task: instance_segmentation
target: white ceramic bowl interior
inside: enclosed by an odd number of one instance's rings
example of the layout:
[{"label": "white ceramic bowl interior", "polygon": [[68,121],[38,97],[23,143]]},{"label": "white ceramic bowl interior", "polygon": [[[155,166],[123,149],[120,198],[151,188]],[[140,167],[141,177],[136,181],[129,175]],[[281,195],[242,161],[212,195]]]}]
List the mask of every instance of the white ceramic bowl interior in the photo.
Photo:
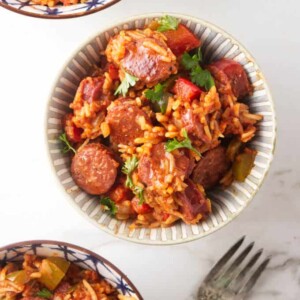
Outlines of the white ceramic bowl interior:
[{"label": "white ceramic bowl interior", "polygon": [[114,287],[117,289],[120,294],[133,297],[135,299],[143,299],[139,292],[127,276],[111,263],[99,255],[81,247],[63,242],[40,240],[36,240],[34,241],[27,241],[13,244],[0,248],[0,267],[4,265],[8,262],[14,262],[23,260],[24,254],[32,254],[43,257],[56,256],[62,257],[71,262],[85,269],[90,269],[97,272]]},{"label": "white ceramic bowl interior", "polygon": [[242,64],[254,88],[254,94],[246,100],[252,112],[262,114],[264,118],[259,124],[255,138],[251,141],[250,146],[258,152],[253,169],[245,182],[235,182],[227,189],[215,189],[209,195],[212,200],[212,213],[208,219],[196,225],[189,225],[179,222],[169,228],[153,229],[137,229],[130,231],[128,226],[131,222],[119,221],[102,212],[99,203],[99,198],[87,194],[77,187],[70,174],[70,156],[61,154],[61,145],[57,137],[62,133],[61,120],[65,113],[69,112],[69,105],[73,100],[74,95],[81,79],[88,75],[90,67],[99,61],[99,52],[104,50],[110,37],[123,29],[142,28],[154,18],[166,15],[162,13],[134,17],[124,22],[113,26],[101,32],[91,40],[84,44],[71,58],[59,76],[52,93],[49,103],[46,124],[47,142],[54,171],[61,185],[66,192],[74,207],[98,227],[115,236],[139,243],[160,244],[174,244],[194,240],[211,233],[228,223],[248,205],[261,185],[272,161],[275,143],[276,131],[275,114],[272,99],[264,77],[253,58],[243,46],[227,33],[212,24],[196,18],[187,16],[172,14],[183,22],[201,39],[204,58],[206,62],[214,61],[223,57],[230,58]]}]

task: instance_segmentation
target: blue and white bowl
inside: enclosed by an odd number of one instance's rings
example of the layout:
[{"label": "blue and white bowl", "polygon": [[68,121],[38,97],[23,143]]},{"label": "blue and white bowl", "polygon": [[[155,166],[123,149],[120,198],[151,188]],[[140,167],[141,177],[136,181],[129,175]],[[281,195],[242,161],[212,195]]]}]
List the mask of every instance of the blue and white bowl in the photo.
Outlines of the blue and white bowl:
[{"label": "blue and white bowl", "polygon": [[44,240],[36,240],[32,241],[26,241],[8,245],[0,248],[0,268],[7,263],[10,262],[22,261],[24,254],[32,254],[43,257],[56,256],[62,257],[71,262],[85,269],[90,269],[95,271],[99,274],[113,286],[117,289],[119,293],[125,296],[130,296],[134,299],[141,300],[143,299],[141,295],[134,285],[125,274],[124,274],[114,265],[99,255],[91,251],[78,246],[63,242]]},{"label": "blue and white bowl", "polygon": [[[185,15],[165,13],[155,13],[133,17],[100,32],[92,39],[83,44],[69,60],[60,74],[51,94],[47,110],[46,131],[48,147],[51,161],[55,174],[64,190],[67,197],[75,208],[95,225],[101,229],[115,236],[135,242],[147,244],[176,244],[191,241],[205,236],[214,232],[230,222],[242,212],[250,203],[259,189],[270,167],[274,152],[276,136],[276,123],[274,105],[267,83],[260,69],[251,55],[237,40],[223,30],[203,20]],[[123,29],[129,29],[142,28],[154,19],[167,14],[175,16],[201,39],[204,59],[209,62],[225,57],[235,60],[243,66],[254,89],[253,95],[245,99],[252,112],[263,115],[263,121],[259,122],[256,134],[250,144],[251,148],[256,150],[257,154],[253,168],[244,182],[235,182],[229,187],[225,189],[215,189],[208,195],[212,201],[212,212],[206,220],[194,225],[188,225],[182,222],[178,222],[170,227],[166,228],[154,228],[150,229],[140,228],[129,230],[130,221],[118,221],[106,213],[101,211],[98,198],[83,191],[78,187],[72,178],[70,171],[70,156],[62,154],[61,150],[62,146],[58,139],[63,130],[61,120],[66,113],[70,112],[69,105],[73,100],[80,81],[89,74],[90,67],[99,62],[100,58],[100,52],[104,50],[110,38]]]},{"label": "blue and white bowl", "polygon": [[122,0],[87,0],[87,2],[81,4],[77,4],[66,6],[59,5],[57,6],[51,7],[40,5],[33,4],[31,0],[0,0],[0,6],[1,6],[14,12],[33,17],[45,18],[50,19],[58,19],[78,17],[86,15],[97,12],[117,3]]}]

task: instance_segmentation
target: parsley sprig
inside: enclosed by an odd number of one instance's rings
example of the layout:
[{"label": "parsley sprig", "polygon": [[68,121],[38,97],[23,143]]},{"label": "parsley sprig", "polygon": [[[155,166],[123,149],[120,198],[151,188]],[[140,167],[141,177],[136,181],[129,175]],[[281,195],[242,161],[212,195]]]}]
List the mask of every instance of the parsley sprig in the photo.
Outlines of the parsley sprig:
[{"label": "parsley sprig", "polygon": [[122,94],[124,97],[127,93],[129,88],[135,86],[136,83],[139,79],[136,77],[126,72],[125,71],[125,76],[121,83],[118,87],[114,94],[115,95]]},{"label": "parsley sprig", "polygon": [[137,168],[138,164],[138,160],[136,156],[135,155],[130,158],[127,159],[122,168],[122,172],[127,175],[126,182],[125,180],[125,185],[130,188],[133,192],[140,200],[139,204],[142,204],[144,201],[144,197],[143,192],[145,190],[141,187],[134,184],[132,179],[132,175],[133,171]]},{"label": "parsley sprig", "polygon": [[170,30],[176,30],[178,28],[179,20],[176,20],[178,19],[172,16],[166,15],[165,16],[161,18],[158,20],[159,26],[157,29],[157,31],[162,32]]},{"label": "parsley sprig", "polygon": [[203,87],[208,91],[211,87],[215,85],[214,80],[212,76],[208,70],[203,70],[199,63],[203,62],[202,61],[202,57],[201,48],[199,48],[196,54],[192,55],[186,52],[182,55],[181,63],[184,68],[189,71],[190,71],[190,74],[192,82],[201,87]]},{"label": "parsley sprig", "polygon": [[127,176],[126,180],[125,185],[131,189],[133,189],[134,185],[134,184],[132,180],[132,176],[131,176],[133,172],[138,165],[138,160],[136,156],[135,155],[130,158],[127,159],[122,168],[122,172],[127,175]]},{"label": "parsley sprig", "polygon": [[38,297],[44,298],[46,299],[50,299],[53,295],[48,289],[44,288],[43,289],[37,292],[36,295]]},{"label": "parsley sprig", "polygon": [[153,89],[147,89],[145,92],[145,97],[149,100],[150,100],[154,107],[154,110],[162,112],[164,114],[166,111],[168,103],[168,99],[170,95],[170,94],[165,92],[166,88],[166,86],[165,84],[157,83],[159,84],[155,85]]},{"label": "parsley sprig", "polygon": [[118,210],[116,205],[114,201],[113,201],[108,197],[102,197],[100,200],[100,204],[108,211],[110,215],[115,216],[115,214],[116,214]]},{"label": "parsley sprig", "polygon": [[201,153],[196,149],[192,146],[191,140],[189,138],[187,133],[185,129],[182,132],[184,139],[185,140],[179,141],[175,138],[166,142],[165,148],[167,152],[171,152],[176,149],[183,148],[187,148],[194,152],[201,157]]},{"label": "parsley sprig", "polygon": [[62,150],[62,151],[64,154],[70,152],[68,151],[73,151],[74,153],[75,154],[76,154],[76,150],[74,149],[70,143],[67,138],[66,133],[62,133],[59,137],[59,139],[64,145],[63,149]]}]

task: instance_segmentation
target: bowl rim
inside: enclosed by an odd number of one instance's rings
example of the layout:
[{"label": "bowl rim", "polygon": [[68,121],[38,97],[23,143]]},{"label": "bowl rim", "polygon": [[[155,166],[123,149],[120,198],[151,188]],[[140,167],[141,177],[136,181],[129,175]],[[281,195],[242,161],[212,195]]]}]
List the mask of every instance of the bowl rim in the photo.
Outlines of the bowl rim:
[{"label": "bowl rim", "polygon": [[112,263],[105,258],[98,254],[90,250],[77,245],[75,245],[71,243],[54,240],[25,240],[27,241],[23,241],[10,244],[3,246],[0,247],[0,252],[7,251],[11,249],[16,247],[40,244],[49,245],[57,245],[75,249],[76,250],[95,257],[98,260],[102,261],[117,273],[123,277],[133,290],[134,292],[137,296],[139,300],[143,300],[142,296],[136,287],[128,277],[128,276],[124,274],[121,270]]},{"label": "bowl rim", "polygon": [[[257,193],[260,189],[270,171],[271,164],[274,158],[277,138],[277,121],[274,101],[265,77],[262,72],[254,57],[239,41],[226,31],[218,26],[211,23],[203,19],[186,14],[175,13],[171,12],[152,12],[149,13],[134,15],[116,23],[112,23],[109,25],[104,27],[99,31],[92,34],[86,39],[72,52],[67,61],[62,67],[52,86],[46,105],[45,124],[45,139],[50,166],[52,166],[53,174],[56,178],[57,183],[64,192],[65,196],[67,194],[68,201],[72,207],[76,209],[82,216],[95,226],[103,231],[116,238],[139,244],[148,245],[167,246],[188,243],[205,237],[213,233],[226,226],[245,210],[253,200]],[[242,208],[231,214],[229,218],[221,223],[218,227],[213,227],[209,230],[199,234],[188,237],[184,239],[169,240],[163,241],[164,240],[138,239],[139,238],[125,236],[121,234],[116,234],[105,226],[99,224],[96,220],[92,219],[75,204],[72,197],[67,193],[56,174],[51,155],[47,135],[48,120],[47,118],[53,92],[63,72],[76,54],[80,52],[84,47],[92,41],[99,35],[111,29],[121,26],[126,23],[137,21],[142,19],[160,17],[166,15],[168,15],[202,24],[220,33],[225,37],[230,39],[239,46],[239,48],[253,64],[258,69],[259,77],[263,80],[268,100],[272,109],[272,115],[271,115],[273,124],[272,139],[272,151],[270,159],[263,177],[260,180],[259,184],[257,184],[257,190],[252,193],[250,200],[246,202]]]},{"label": "bowl rim", "polygon": [[123,0],[114,0],[97,8],[82,12],[74,13],[68,13],[64,15],[52,15],[38,14],[33,12],[29,12],[22,10],[16,8],[7,4],[2,2],[2,0],[0,0],[0,7],[2,7],[13,12],[30,17],[45,19],[67,19],[85,16],[88,15],[98,12],[107,8]]}]

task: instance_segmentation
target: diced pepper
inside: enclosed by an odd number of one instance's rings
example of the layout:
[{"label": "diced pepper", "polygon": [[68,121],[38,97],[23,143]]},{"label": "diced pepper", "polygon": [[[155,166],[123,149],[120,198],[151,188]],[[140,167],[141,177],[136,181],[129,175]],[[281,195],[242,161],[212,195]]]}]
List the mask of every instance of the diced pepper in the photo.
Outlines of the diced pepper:
[{"label": "diced pepper", "polygon": [[239,151],[242,145],[242,142],[238,139],[235,139],[231,140],[228,146],[226,153],[227,158],[232,162],[236,159],[235,158]]},{"label": "diced pepper", "polygon": [[190,81],[184,78],[179,78],[176,82],[174,87],[173,90],[177,96],[183,100],[184,101],[191,101],[191,100],[199,97],[202,92],[202,90],[197,86]]},{"label": "diced pepper", "polygon": [[179,24],[177,30],[169,30],[162,33],[167,37],[167,41],[166,41],[168,46],[176,56],[180,56],[181,55],[185,52],[187,52],[200,46],[201,42],[200,41],[185,25],[181,24]]},{"label": "diced pepper", "polygon": [[239,181],[243,182],[250,173],[254,165],[254,161],[257,153],[256,151],[248,148],[245,148],[243,153],[237,155],[233,164],[233,174],[235,179]]},{"label": "diced pepper", "polygon": [[113,64],[110,63],[108,66],[108,72],[112,80],[118,80],[119,78],[119,71],[117,67]]},{"label": "diced pepper", "polygon": [[70,263],[63,258],[59,257],[48,257],[50,258],[43,259],[40,268],[41,277],[39,279],[40,282],[45,285],[48,289],[53,291],[59,284],[66,274],[67,271],[70,265]]},{"label": "diced pepper", "polygon": [[73,116],[72,114],[67,114],[63,120],[63,124],[64,130],[66,134],[68,141],[75,143],[80,142],[81,140],[81,135],[83,131],[81,128],[76,127],[72,120]]},{"label": "diced pepper", "polygon": [[140,200],[138,199],[140,198],[134,197],[131,202],[132,206],[134,210],[137,214],[145,214],[149,213],[153,211],[153,207],[152,209],[148,204],[144,203],[143,204],[139,204]]},{"label": "diced pepper", "polygon": [[17,271],[10,273],[6,276],[7,279],[13,282],[18,285],[23,285],[30,281],[30,277],[28,273],[24,270],[20,270],[22,271]]}]

